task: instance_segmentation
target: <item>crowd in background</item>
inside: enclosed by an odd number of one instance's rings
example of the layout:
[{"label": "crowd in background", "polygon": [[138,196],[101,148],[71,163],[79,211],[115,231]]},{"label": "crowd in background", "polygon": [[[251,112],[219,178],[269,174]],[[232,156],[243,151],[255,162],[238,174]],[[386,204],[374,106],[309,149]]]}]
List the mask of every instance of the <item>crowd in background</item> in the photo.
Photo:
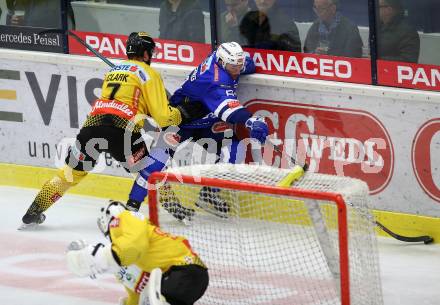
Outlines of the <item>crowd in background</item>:
[{"label": "crowd in background", "polygon": [[[235,41],[246,47],[350,57],[370,57],[370,47],[368,38],[361,39],[360,28],[369,29],[368,0],[215,0],[217,18],[216,23],[218,42]],[[408,0],[375,0],[376,11],[377,59],[418,63],[420,55],[420,33],[440,32],[440,21],[434,14],[440,10],[440,1],[428,0],[418,3]],[[206,43],[205,28],[212,26],[206,23],[204,15],[210,12],[210,1],[190,0],[94,0],[103,4],[110,5],[141,6],[159,9],[159,38]],[[60,28],[62,24],[61,18],[62,2],[46,0],[0,0],[1,17],[2,23],[11,26],[27,26],[47,28]],[[66,7],[71,27],[75,26],[73,11],[69,0]],[[302,23],[309,25],[304,37],[300,38],[300,31],[298,27]],[[121,35],[137,29],[125,30],[121,24]],[[428,63],[440,65],[440,61]]]}]

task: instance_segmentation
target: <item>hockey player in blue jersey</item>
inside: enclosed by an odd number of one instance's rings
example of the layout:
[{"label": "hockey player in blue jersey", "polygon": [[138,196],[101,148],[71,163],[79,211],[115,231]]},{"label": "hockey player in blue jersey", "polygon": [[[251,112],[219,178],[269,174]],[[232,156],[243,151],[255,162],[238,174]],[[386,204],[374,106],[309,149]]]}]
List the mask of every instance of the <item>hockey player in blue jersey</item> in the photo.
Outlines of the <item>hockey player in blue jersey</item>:
[{"label": "hockey player in blue jersey", "polygon": [[[222,44],[197,67],[191,73],[183,84],[170,98],[170,104],[174,106],[186,103],[202,103],[206,109],[206,115],[202,118],[180,125],[176,138],[181,142],[190,139],[194,141],[206,138],[215,140],[217,144],[216,154],[220,157],[222,155],[221,161],[233,163],[237,162],[237,156],[239,152],[239,140],[232,132],[232,124],[244,124],[250,132],[250,137],[264,144],[268,131],[267,125],[262,117],[253,116],[246,108],[241,105],[237,98],[236,90],[238,86],[239,76],[243,74],[250,74],[255,72],[255,65],[250,57],[246,56],[240,45],[235,42],[228,42]],[[174,150],[170,148],[156,147],[151,150],[150,154],[151,158],[146,168],[140,172],[130,194],[130,198],[127,204],[135,210],[139,208],[147,193],[147,186],[146,182],[151,174],[156,171],[160,171],[164,168],[169,156],[173,156]],[[200,204],[207,202],[215,207],[215,211],[225,216],[228,211],[228,206],[215,194],[219,190],[205,187],[200,191]],[[193,210],[182,207],[176,202],[177,206],[164,207],[179,219],[191,216]],[[227,148],[228,152],[224,154],[223,140],[226,136],[229,140]],[[184,212],[177,215],[172,209],[179,209]],[[174,201],[178,201],[176,197]]]}]

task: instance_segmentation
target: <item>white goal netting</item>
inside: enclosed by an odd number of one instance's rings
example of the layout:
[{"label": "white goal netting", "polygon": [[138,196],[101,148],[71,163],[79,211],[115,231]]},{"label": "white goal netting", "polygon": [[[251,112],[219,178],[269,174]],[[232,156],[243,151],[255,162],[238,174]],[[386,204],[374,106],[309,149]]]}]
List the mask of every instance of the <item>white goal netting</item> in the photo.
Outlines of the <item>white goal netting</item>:
[{"label": "white goal netting", "polygon": [[[368,209],[368,187],[364,182],[351,178],[309,173],[288,188],[281,188],[276,185],[291,171],[284,169],[255,165],[210,164],[172,168],[161,174],[160,184],[167,182],[156,195],[157,202],[150,199],[150,204],[158,207],[158,222],[165,231],[186,236],[194,249],[209,268],[210,282],[208,290],[198,304],[213,305],[217,304],[240,305],[249,304],[286,305],[339,304],[374,305],[383,304],[375,233]],[[342,204],[338,207],[336,201],[343,198]],[[184,224],[176,218],[183,219]]]}]

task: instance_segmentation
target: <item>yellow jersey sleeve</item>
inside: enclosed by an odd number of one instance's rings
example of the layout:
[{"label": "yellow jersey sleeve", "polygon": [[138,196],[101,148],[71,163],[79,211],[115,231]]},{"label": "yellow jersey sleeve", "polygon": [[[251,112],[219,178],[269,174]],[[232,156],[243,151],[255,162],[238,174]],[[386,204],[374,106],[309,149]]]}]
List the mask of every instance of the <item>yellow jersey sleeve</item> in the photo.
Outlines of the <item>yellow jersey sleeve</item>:
[{"label": "yellow jersey sleeve", "polygon": [[151,79],[144,83],[146,84],[141,88],[143,89],[142,94],[145,99],[145,102],[149,111],[149,115],[155,120],[160,127],[164,127],[172,125],[179,125],[182,120],[180,112],[175,108],[170,106],[167,98],[164,84],[162,79],[160,75],[156,70],[149,66],[145,64],[147,70]]},{"label": "yellow jersey sleeve", "polygon": [[140,213],[128,211],[124,211],[111,221],[109,227],[112,244],[112,249],[118,257],[122,266],[128,266],[134,264],[144,271],[149,272],[155,268],[160,268],[164,271],[168,270],[171,266],[180,265],[196,264],[205,267],[204,263],[200,259],[191,247],[187,239],[181,236],[176,236],[160,230],[160,228],[153,225]]}]

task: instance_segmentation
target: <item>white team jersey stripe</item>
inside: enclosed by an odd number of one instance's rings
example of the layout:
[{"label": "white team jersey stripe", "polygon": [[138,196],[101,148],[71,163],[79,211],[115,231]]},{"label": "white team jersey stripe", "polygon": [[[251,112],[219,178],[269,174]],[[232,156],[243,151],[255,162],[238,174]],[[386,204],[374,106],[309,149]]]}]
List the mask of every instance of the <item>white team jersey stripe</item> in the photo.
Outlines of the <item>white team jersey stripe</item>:
[{"label": "white team jersey stripe", "polygon": [[232,101],[232,99],[227,99],[225,100],[221,103],[220,103],[214,112],[214,113],[218,118],[220,113],[226,105],[227,108],[227,106],[229,101]]},{"label": "white team jersey stripe", "polygon": [[[237,99],[226,99],[221,103],[219,105],[214,112],[214,113],[216,116],[221,118],[224,121],[226,121],[229,116],[234,112],[237,110],[245,108],[242,106],[237,106],[233,108],[229,108],[229,102],[237,102]],[[223,111],[224,109],[224,112],[222,114],[221,112]],[[221,113],[221,117],[220,117],[220,113]]]},{"label": "white team jersey stripe", "polygon": [[239,107],[230,108],[225,111],[222,115],[221,118],[223,121],[227,121],[228,117],[234,112],[240,109],[242,109],[245,107],[241,106],[237,106]]}]

